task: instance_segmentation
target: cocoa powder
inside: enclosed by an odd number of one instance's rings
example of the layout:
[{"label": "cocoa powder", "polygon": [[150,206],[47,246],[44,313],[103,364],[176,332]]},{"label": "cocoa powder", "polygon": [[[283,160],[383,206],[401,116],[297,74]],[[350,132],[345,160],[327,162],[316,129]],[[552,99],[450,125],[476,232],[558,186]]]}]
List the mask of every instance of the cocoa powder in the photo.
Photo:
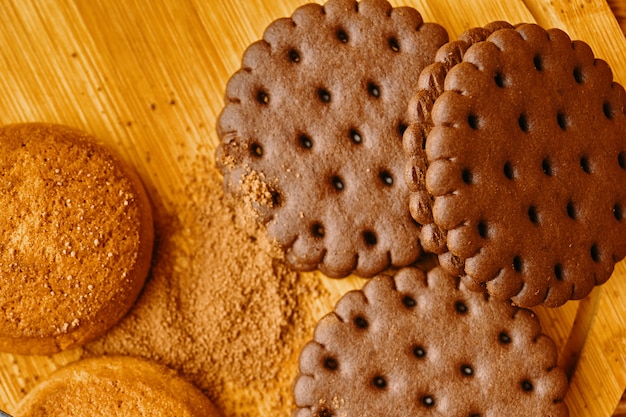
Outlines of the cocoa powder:
[{"label": "cocoa powder", "polygon": [[86,355],[125,354],[150,358],[178,370],[207,394],[226,416],[266,415],[280,413],[287,415],[292,406],[290,386],[297,371],[297,354],[300,347],[311,334],[314,324],[308,303],[324,291],[316,279],[293,272],[288,268],[264,233],[247,215],[224,196],[220,178],[207,150],[200,150],[196,159],[182,166],[187,183],[171,203],[173,210],[157,204],[155,217],[157,240],[150,277],[139,300],[129,314],[105,336],[85,348]]}]

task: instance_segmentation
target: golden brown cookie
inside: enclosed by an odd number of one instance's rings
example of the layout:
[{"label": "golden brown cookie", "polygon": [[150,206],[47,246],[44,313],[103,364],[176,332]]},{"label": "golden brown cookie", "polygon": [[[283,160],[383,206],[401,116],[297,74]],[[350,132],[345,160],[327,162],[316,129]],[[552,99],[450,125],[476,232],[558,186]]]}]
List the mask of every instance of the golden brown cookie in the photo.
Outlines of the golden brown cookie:
[{"label": "golden brown cookie", "polygon": [[566,417],[569,411],[563,400],[568,389],[568,382],[564,371],[557,366],[557,351],[554,342],[542,332],[538,318],[531,311],[468,289],[456,278],[437,267],[428,272],[415,268],[401,268],[393,277],[380,275],[367,282],[362,290],[351,291],[341,298],[333,312],[322,318],[316,327],[313,338],[301,351],[299,363],[300,371],[293,388],[297,408],[292,417],[335,417],[352,416],[367,417],[458,416],[462,417],[539,416]]},{"label": "golden brown cookie", "polygon": [[209,400],[201,391],[181,377],[174,371],[164,366],[138,358],[122,356],[105,356],[80,360],[60,369],[38,385],[18,404],[14,417],[127,417],[131,416],[152,417],[217,417],[221,415]]},{"label": "golden brown cookie", "polygon": [[626,256],[626,191],[622,185],[626,180],[626,94],[623,87],[615,82],[608,64],[594,57],[591,47],[581,41],[572,41],[561,29],[546,30],[534,24],[525,24],[512,28],[502,28],[458,51],[450,64],[427,67],[421,75],[421,89],[410,103],[411,123],[404,136],[404,147],[411,160],[405,175],[411,194],[410,208],[414,219],[423,226],[421,240],[425,249],[439,254],[440,262],[449,272],[461,276],[467,287],[527,307],[541,304],[555,308],[571,299],[580,299],[609,278],[616,262]]},{"label": "golden brown cookie", "polygon": [[420,256],[419,227],[408,213],[408,190],[402,178],[405,158],[402,149],[402,133],[405,127],[405,112],[409,99],[416,88],[420,71],[433,60],[435,52],[449,38],[444,28],[434,23],[424,23],[418,10],[408,7],[393,7],[385,0],[330,0],[325,5],[307,4],[297,9],[291,17],[277,20],[266,29],[263,39],[249,46],[243,57],[242,68],[231,77],[226,90],[226,104],[218,120],[217,129],[221,141],[216,158],[227,189],[257,210],[271,237],[283,249],[291,266],[299,270],[319,269],[329,276],[340,277],[353,273],[370,277],[390,266],[406,266]]},{"label": "golden brown cookie", "polygon": [[149,199],[137,174],[120,157],[89,134],[61,125],[30,123],[4,126],[0,128],[0,280],[0,350],[22,354],[47,354],[78,346],[102,334],[120,319],[130,308],[141,290],[149,269],[153,243],[153,221]]}]

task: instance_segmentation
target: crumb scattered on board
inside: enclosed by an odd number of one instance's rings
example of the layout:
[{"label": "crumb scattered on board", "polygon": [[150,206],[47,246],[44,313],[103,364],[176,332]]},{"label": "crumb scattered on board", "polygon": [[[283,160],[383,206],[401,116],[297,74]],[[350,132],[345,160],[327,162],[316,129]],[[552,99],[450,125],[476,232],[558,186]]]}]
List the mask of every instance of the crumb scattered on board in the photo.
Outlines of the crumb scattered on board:
[{"label": "crumb scattered on board", "polygon": [[299,349],[311,336],[314,323],[307,304],[324,291],[318,280],[292,272],[282,261],[262,231],[255,225],[224,196],[219,175],[208,157],[199,157],[189,163],[185,186],[171,211],[157,206],[156,221],[157,240],[151,274],[140,298],[127,317],[104,337],[88,345],[85,350],[87,355],[112,354],[128,354],[151,358],[175,368],[204,391],[222,411],[226,417],[280,414],[288,415],[293,406],[289,388],[297,370],[297,357]]}]

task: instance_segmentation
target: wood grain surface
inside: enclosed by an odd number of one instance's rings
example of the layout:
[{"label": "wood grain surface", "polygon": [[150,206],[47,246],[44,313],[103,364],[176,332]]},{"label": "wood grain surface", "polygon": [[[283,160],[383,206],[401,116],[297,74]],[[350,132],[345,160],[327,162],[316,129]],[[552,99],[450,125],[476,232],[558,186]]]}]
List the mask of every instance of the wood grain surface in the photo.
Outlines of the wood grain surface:
[{"label": "wood grain surface", "polygon": [[[172,207],[183,181],[181,159],[204,151],[211,162],[218,141],[214,127],[216,118],[222,108],[224,89],[229,76],[238,69],[246,46],[262,36],[264,28],[274,19],[290,15],[305,0],[3,0],[0,10],[0,123],[42,121],[66,124],[91,132],[119,150],[141,175],[152,197],[165,207]],[[603,417],[624,412],[624,406],[618,406],[626,385],[626,265],[622,262],[617,267],[612,279],[583,300],[571,302],[558,309],[535,308],[547,333],[554,338],[560,350],[562,364],[571,375],[571,389],[566,399],[572,417]],[[612,66],[616,81],[626,84],[626,40],[612,9],[619,15],[624,16],[624,1],[572,0],[393,0],[392,5],[410,5],[419,9],[426,21],[437,21],[448,29],[452,38],[467,28],[498,20],[517,22],[536,22],[544,26],[564,29],[573,38],[588,41],[596,54]],[[46,357],[0,354],[0,408],[11,413],[19,400],[36,384],[56,369],[81,357],[81,349]],[[329,279],[313,273],[313,278],[322,280],[330,294],[327,298],[315,300],[311,314],[317,318],[331,310],[338,298],[347,291],[362,286],[363,280],[352,277],[342,280]]]}]

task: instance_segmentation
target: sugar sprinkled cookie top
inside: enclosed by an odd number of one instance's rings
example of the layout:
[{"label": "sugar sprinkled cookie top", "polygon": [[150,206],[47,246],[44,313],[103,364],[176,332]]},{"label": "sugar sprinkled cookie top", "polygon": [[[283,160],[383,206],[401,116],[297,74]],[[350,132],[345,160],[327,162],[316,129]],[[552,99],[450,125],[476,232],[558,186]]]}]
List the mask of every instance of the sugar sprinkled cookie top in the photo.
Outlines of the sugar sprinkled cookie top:
[{"label": "sugar sprinkled cookie top", "polygon": [[557,352],[553,340],[541,333],[540,323],[531,311],[466,289],[459,280],[438,267],[427,273],[417,268],[403,268],[393,277],[380,275],[367,282],[363,289],[347,293],[337,304],[334,311],[320,320],[311,341],[302,350],[299,363],[300,371],[294,385],[296,408],[293,417],[390,416],[461,416],[465,417],[522,416],[568,416],[568,410],[563,401],[568,388],[567,378],[563,370],[557,367]]},{"label": "sugar sprinkled cookie top", "polygon": [[152,213],[147,195],[136,173],[116,154],[91,135],[66,126],[38,123],[4,125],[0,130],[0,257],[0,350],[25,354],[46,354],[81,345],[104,332],[123,316],[135,300],[147,275],[152,253],[153,235]]},{"label": "sugar sprinkled cookie top", "polygon": [[[626,189],[622,186],[626,181],[626,95],[622,86],[613,81],[612,73],[606,62],[595,58],[589,46],[581,41],[573,41],[560,29],[545,30],[533,23],[496,31],[483,42],[476,42],[463,53],[461,62],[451,67],[445,76],[444,89],[431,106],[431,128],[427,129],[424,152],[428,166],[423,176],[408,174],[409,186],[416,197],[425,190],[433,197],[432,204],[412,202],[412,216],[433,233],[426,246],[440,254],[441,263],[450,271],[462,276],[467,286],[528,307],[540,304],[556,307],[571,299],[580,299],[609,278],[615,263],[626,255]],[[405,136],[405,148],[415,156],[420,136],[412,125]],[[411,105],[419,107],[417,95]]]},{"label": "sugar sprinkled cookie top", "polygon": [[391,265],[402,266],[414,262],[421,253],[418,237],[419,228],[408,212],[408,191],[403,180],[404,160],[401,143],[406,105],[417,84],[420,71],[433,60],[435,52],[447,39],[447,32],[438,24],[424,22],[417,10],[407,7],[393,8],[384,0],[331,0],[324,5],[308,4],[297,9],[291,17],[277,20],[266,29],[263,39],[249,46],[244,55],[241,69],[230,79],[226,92],[226,105],[219,118],[217,128],[221,141],[217,154],[218,165],[225,178],[225,188],[253,206],[267,226],[268,233],[285,251],[290,265],[300,270],[320,269],[329,276],[340,277],[353,273],[370,277]]},{"label": "sugar sprinkled cookie top", "polygon": [[166,416],[189,417],[218,417],[222,415],[208,398],[196,387],[184,379],[175,371],[161,364],[134,356],[119,356],[113,355],[82,359],[61,368],[35,386],[17,405],[16,415],[23,417],[81,416],[131,416],[154,417]]}]

